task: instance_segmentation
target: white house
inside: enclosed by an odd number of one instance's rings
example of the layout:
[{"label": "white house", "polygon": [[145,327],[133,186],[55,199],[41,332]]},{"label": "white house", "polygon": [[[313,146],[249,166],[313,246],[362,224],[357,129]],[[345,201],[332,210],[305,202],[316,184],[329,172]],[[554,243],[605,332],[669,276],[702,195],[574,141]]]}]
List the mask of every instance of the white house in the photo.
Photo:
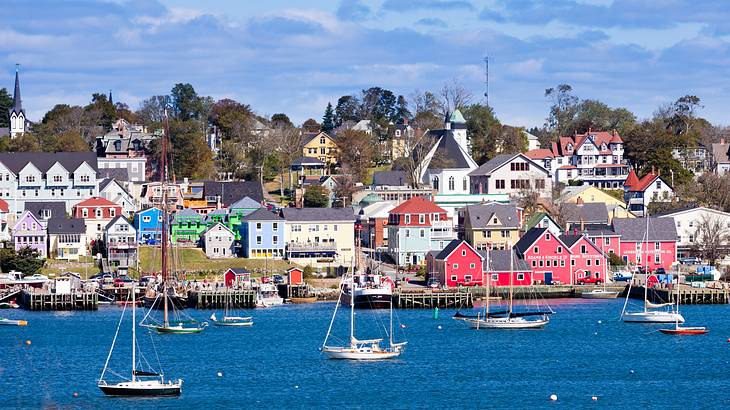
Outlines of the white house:
[{"label": "white house", "polygon": [[719,175],[723,175],[730,172],[730,144],[726,143],[725,139],[721,139],[719,143],[712,143],[712,163],[711,165],[715,173]]},{"label": "white house", "polygon": [[640,179],[636,175],[632,169],[624,184],[624,201],[628,204],[629,210],[637,216],[642,217],[647,214],[649,204],[653,202],[669,202],[673,200],[674,194],[672,187],[668,185],[654,169]]},{"label": "white house", "polygon": [[137,253],[137,233],[133,224],[128,221],[123,215],[119,215],[108,223],[104,229],[104,240],[107,252],[107,259],[110,265],[115,267],[119,270],[125,270],[136,263]]},{"label": "white house", "polygon": [[228,227],[219,222],[210,227],[202,234],[204,243],[204,249],[207,257],[212,259],[221,258],[230,258],[235,257],[234,245],[235,235]]},{"label": "white house", "polygon": [[512,196],[519,194],[522,190],[534,190],[544,197],[550,197],[552,189],[552,181],[549,171],[523,154],[500,154],[469,173],[471,189],[471,194],[506,194]]},{"label": "white house", "polygon": [[101,181],[99,185],[99,196],[108,200],[122,207],[122,213],[127,217],[132,217],[137,210],[137,206],[135,201],[131,194],[124,188],[120,182],[115,179],[108,178]]},{"label": "white house", "polygon": [[[682,257],[689,256],[690,251],[694,248],[698,246],[699,229],[702,224],[708,224],[709,227],[713,227],[713,231],[717,230],[724,233],[724,237],[727,239],[730,235],[730,213],[728,213],[704,207],[696,207],[694,208],[684,209],[665,214],[657,215],[660,218],[673,218],[676,224],[677,236],[678,241],[677,246],[678,257]],[[728,247],[730,244],[726,239],[720,243],[724,247]]]}]

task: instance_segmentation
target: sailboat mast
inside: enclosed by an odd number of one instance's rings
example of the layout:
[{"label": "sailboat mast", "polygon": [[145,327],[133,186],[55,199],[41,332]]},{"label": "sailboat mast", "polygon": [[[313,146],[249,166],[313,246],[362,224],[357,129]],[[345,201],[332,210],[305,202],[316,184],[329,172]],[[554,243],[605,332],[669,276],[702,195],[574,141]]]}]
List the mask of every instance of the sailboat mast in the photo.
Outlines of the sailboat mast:
[{"label": "sailboat mast", "polygon": [[390,303],[390,310],[389,314],[390,324],[389,339],[390,345],[392,348],[393,344],[393,307],[392,296],[391,294]]},{"label": "sailboat mast", "polygon": [[490,256],[490,251],[491,245],[488,245],[486,249],[486,276],[487,274],[486,283],[486,292],[485,313],[485,317],[484,315],[485,321],[489,317],[490,299],[490,292],[491,276],[489,260]]},{"label": "sailboat mast", "polygon": [[648,216],[645,216],[646,220],[646,231],[645,231],[642,245],[644,246],[643,258],[643,262],[645,274],[644,293],[644,312],[647,313],[648,291],[649,268],[648,263],[648,243],[649,221]]},{"label": "sailboat mast", "polygon": [[510,284],[509,305],[509,313],[511,316],[513,309],[513,268],[513,249],[511,243],[507,244],[509,245],[510,255],[509,253],[510,259]]},{"label": "sailboat mast", "polygon": [[132,301],[132,383],[136,380],[136,322],[136,289],[133,283],[131,291],[132,293],[131,299]]},{"label": "sailboat mast", "polygon": [[354,287],[354,270],[355,268],[353,264],[353,260],[351,258],[351,272],[350,295],[350,343],[352,344],[354,340],[354,306],[355,302]]},{"label": "sailboat mast", "polygon": [[167,142],[169,131],[169,124],[166,110],[165,113],[164,128],[162,139],[162,152],[161,159],[162,181],[162,230],[161,237],[162,241],[161,248],[161,253],[162,259],[161,263],[164,311],[163,315],[163,323],[165,327],[169,326],[167,284],[168,274],[168,256],[167,252],[168,238],[168,208],[167,200],[168,180],[167,157]]}]

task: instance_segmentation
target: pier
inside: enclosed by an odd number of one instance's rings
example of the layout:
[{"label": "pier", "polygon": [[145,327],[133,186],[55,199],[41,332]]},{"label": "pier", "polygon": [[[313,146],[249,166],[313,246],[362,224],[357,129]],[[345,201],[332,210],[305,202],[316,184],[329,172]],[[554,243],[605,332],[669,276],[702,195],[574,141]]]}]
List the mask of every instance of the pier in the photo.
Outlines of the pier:
[{"label": "pier", "polygon": [[256,305],[256,294],[255,290],[245,289],[243,290],[224,290],[220,291],[214,290],[210,290],[192,291],[188,293],[188,307],[202,309],[221,309],[226,307],[227,304],[229,308],[254,308]]},{"label": "pier", "polygon": [[[726,304],[730,303],[730,291],[726,289],[704,288],[696,288],[688,286],[680,286],[679,291],[680,305],[710,304]],[[676,302],[677,294],[677,290],[664,287],[659,288],[649,288],[648,293],[648,298],[651,303],[672,303]],[[632,286],[629,296],[633,299],[643,300],[645,291],[643,286]]]},{"label": "pier", "polygon": [[67,293],[53,293],[46,291],[40,291],[38,290],[31,292],[24,290],[20,293],[18,303],[21,307],[28,310],[37,311],[70,310],[98,310],[98,294],[95,292],[83,292],[83,291]]},{"label": "pier", "polygon": [[452,308],[456,309],[464,307],[473,307],[473,299],[472,292],[442,292],[438,291],[428,292],[401,292],[393,293],[393,307],[404,309],[436,308]]}]

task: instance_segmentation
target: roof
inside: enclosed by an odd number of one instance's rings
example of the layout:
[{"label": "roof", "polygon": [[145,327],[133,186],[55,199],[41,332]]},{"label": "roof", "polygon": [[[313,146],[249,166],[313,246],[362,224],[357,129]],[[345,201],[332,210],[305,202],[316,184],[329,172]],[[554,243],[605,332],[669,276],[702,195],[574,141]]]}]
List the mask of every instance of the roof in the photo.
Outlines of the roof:
[{"label": "roof", "polygon": [[[612,225],[604,224],[584,224],[582,232],[590,237],[611,236],[619,236],[613,229]],[[577,232],[577,230],[574,231]]]},{"label": "roof", "polygon": [[528,230],[532,228],[545,217],[549,218],[555,225],[560,226],[552,217],[552,216],[544,212],[539,212],[535,213],[529,218],[525,224],[525,229]]},{"label": "roof", "polygon": [[451,253],[459,247],[462,243],[467,245],[470,249],[475,250],[465,240],[454,239],[447,244],[434,258],[440,260],[445,260]]},{"label": "roof", "polygon": [[26,201],[25,204],[25,210],[31,211],[38,219],[40,219],[41,211],[44,210],[50,210],[51,213],[50,218],[62,218],[66,216],[66,207],[64,202],[36,202]]},{"label": "roof", "polygon": [[282,217],[288,222],[333,221],[355,222],[355,215],[352,207],[347,207],[343,208],[282,208]]},{"label": "roof", "polygon": [[373,181],[372,185],[377,186],[408,186],[408,179],[405,171],[377,171],[373,173]]},{"label": "roof", "polygon": [[583,237],[579,234],[564,234],[559,236],[559,239],[569,248],[570,248]]},{"label": "roof", "polygon": [[625,188],[626,187],[630,187],[635,185],[638,184],[639,180],[633,168],[631,168],[627,177],[624,183]]},{"label": "roof", "polygon": [[[649,218],[614,218],[612,222],[614,231],[621,236],[621,241],[626,241],[639,242],[644,240],[649,242],[656,241],[677,241],[677,233],[674,219],[670,217],[656,218],[651,217]],[[648,236],[645,236],[648,230]]]},{"label": "roof", "polygon": [[501,154],[494,157],[476,169],[470,172],[468,176],[489,176],[492,172],[515,159],[518,157],[521,157],[540,169],[548,173],[544,168],[527,157],[522,154]]},{"label": "roof", "polygon": [[129,181],[129,176],[127,168],[103,168],[98,170],[97,175],[101,178],[110,179],[114,179],[122,181]]},{"label": "roof", "polygon": [[392,214],[404,214],[409,213],[416,214],[423,213],[421,214],[434,213],[445,213],[446,211],[431,201],[419,196],[416,196],[400,204],[391,211]]},{"label": "roof", "polygon": [[4,200],[0,199],[0,212],[5,212],[5,213],[9,212],[9,207],[8,203]]},{"label": "roof", "polygon": [[189,208],[185,208],[176,212],[173,219],[173,222],[177,222],[179,218],[180,219],[202,219],[202,215],[199,214],[195,211]]},{"label": "roof", "polygon": [[465,215],[468,215],[469,221],[472,228],[481,228],[486,226],[491,219],[493,215],[497,217],[501,223],[503,227],[515,228],[519,228],[520,222],[518,217],[517,208],[514,204],[489,203],[485,204],[471,205],[466,207]]},{"label": "roof", "polygon": [[726,143],[712,143],[712,151],[714,160],[717,164],[724,163],[730,163],[730,157],[729,153],[730,149],[730,144]]},{"label": "roof", "polygon": [[660,178],[659,175],[654,173],[655,172],[650,172],[639,179],[637,183],[633,184],[629,187],[629,191],[636,192],[640,192],[645,190],[658,178]]},{"label": "roof", "polygon": [[548,228],[531,228],[526,232],[514,246],[517,251],[523,254],[529,249],[532,245]]},{"label": "roof", "polygon": [[82,207],[116,207],[120,206],[113,202],[101,197],[93,197],[88,199],[87,199],[76,204],[73,208]]},{"label": "roof", "polygon": [[270,211],[265,208],[260,208],[242,218],[243,221],[279,221],[283,220],[283,218]]},{"label": "roof", "polygon": [[459,109],[455,109],[451,115],[449,121],[452,123],[466,123],[466,121],[463,116]]},{"label": "roof", "polygon": [[369,193],[364,197],[360,200],[359,205],[362,206],[367,206],[371,204],[378,203],[383,201],[383,199],[380,195],[373,193]]},{"label": "roof", "polygon": [[203,235],[205,235],[212,230],[220,226],[221,227],[223,227],[225,231],[226,231],[231,235],[235,235],[232,230],[223,224],[219,222],[216,223],[206,229],[203,233]]},{"label": "roof", "polygon": [[228,206],[233,203],[247,196],[260,203],[264,200],[263,190],[260,182],[248,181],[231,181],[227,182],[209,181],[204,181],[204,196],[221,196],[221,200],[224,206]]},{"label": "roof", "polygon": [[310,157],[301,157],[292,162],[292,166],[311,165],[316,165],[325,166],[324,162],[323,162],[316,158]]},{"label": "roof", "polygon": [[[396,205],[394,201],[381,201],[379,202],[371,203],[365,206],[360,210],[359,215],[360,219],[369,218],[388,218],[389,214]],[[362,207],[362,201],[361,204]]]},{"label": "roof", "polygon": [[[518,272],[530,271],[531,269],[528,263],[519,257],[516,253],[512,252],[508,249],[503,250],[490,250],[489,252],[482,250],[477,251],[484,259],[483,266],[484,270],[490,272],[510,272],[510,254],[512,254],[512,270]],[[487,261],[487,253],[489,257]]]},{"label": "roof", "polygon": [[695,204],[689,205],[674,209],[670,211],[662,212],[658,213],[654,213],[653,216],[658,217],[665,217],[684,214],[694,212],[705,212],[712,213],[720,215],[724,217],[729,217],[730,213],[715,209],[703,206],[699,206]]},{"label": "roof", "polygon": [[105,229],[107,229],[117,223],[117,221],[121,220],[125,222],[128,225],[135,229],[133,224],[125,217],[122,215],[118,215],[110,221],[106,226]]},{"label": "roof", "polygon": [[605,203],[601,202],[587,202],[585,203],[566,203],[562,204],[561,212],[564,220],[567,222],[576,223],[608,223],[608,210]]},{"label": "roof", "polygon": [[536,149],[530,150],[524,153],[524,155],[533,160],[537,159],[554,158],[554,156],[553,152],[549,149],[539,148],[541,149]]},{"label": "roof", "polygon": [[437,140],[435,151],[429,162],[427,169],[446,169],[471,168],[473,161],[461,148],[454,136],[451,130],[441,129],[443,130],[431,130],[427,133]]},{"label": "roof", "polygon": [[237,275],[246,275],[251,273],[249,270],[241,268],[229,268],[226,272],[230,271]]},{"label": "roof", "polygon": [[304,139],[303,140],[302,145],[305,145],[321,135],[325,137],[330,139],[334,143],[334,139],[330,135],[323,131],[319,131],[321,132],[313,133],[304,133],[303,135]]},{"label": "roof", "polygon": [[229,206],[229,209],[257,209],[263,207],[260,203],[254,200],[247,196],[235,202]]},{"label": "roof", "polygon": [[18,67],[16,65],[15,82],[14,87],[13,104],[12,109],[9,111],[18,113],[24,111],[22,107],[22,100],[20,92],[19,71]]},{"label": "roof", "polygon": [[71,219],[63,218],[50,218],[47,223],[47,229],[49,234],[84,234],[86,231],[86,227],[85,223],[83,219],[75,218]]},{"label": "roof", "polygon": [[30,162],[43,173],[47,172],[57,161],[68,171],[72,172],[85,162],[96,172],[98,171],[97,158],[95,152],[2,152],[0,155],[0,163],[4,164],[13,173],[17,174]]}]

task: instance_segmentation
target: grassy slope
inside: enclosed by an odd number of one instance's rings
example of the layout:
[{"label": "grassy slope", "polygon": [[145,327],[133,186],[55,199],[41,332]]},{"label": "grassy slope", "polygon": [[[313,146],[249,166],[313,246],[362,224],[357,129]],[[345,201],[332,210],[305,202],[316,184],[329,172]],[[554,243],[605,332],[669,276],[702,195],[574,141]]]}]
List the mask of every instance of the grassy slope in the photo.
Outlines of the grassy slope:
[{"label": "grassy slope", "polygon": [[[177,261],[177,270],[180,271],[184,270],[190,272],[204,272],[214,274],[221,274],[229,268],[245,268],[255,272],[263,272],[265,267],[270,272],[281,273],[293,265],[286,261],[278,260],[248,259],[242,258],[220,259],[212,260],[207,258],[201,249],[193,248],[179,248],[174,250],[175,254],[174,260]],[[160,270],[160,249],[148,246],[144,246],[140,248],[140,266],[143,272],[155,272]]]}]

